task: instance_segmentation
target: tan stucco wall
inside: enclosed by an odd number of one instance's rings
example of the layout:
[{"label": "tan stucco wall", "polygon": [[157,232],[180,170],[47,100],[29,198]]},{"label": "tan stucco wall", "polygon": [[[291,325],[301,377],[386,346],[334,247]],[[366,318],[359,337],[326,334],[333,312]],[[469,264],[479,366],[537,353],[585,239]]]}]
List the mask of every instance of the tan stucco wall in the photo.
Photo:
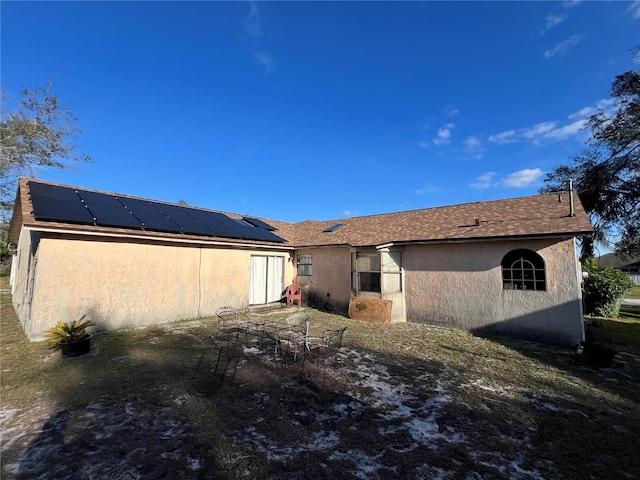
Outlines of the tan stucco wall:
[{"label": "tan stucco wall", "polygon": [[28,321],[31,311],[34,277],[36,270],[37,249],[39,244],[39,234],[22,228],[19,238],[17,252],[12,259],[12,277],[10,278],[12,294],[12,301],[16,312],[26,333],[30,338],[32,329]]},{"label": "tan stucco wall", "polygon": [[327,301],[327,293],[329,294],[328,301],[335,312],[347,313],[351,292],[351,263],[350,250],[347,246],[340,248],[324,248],[296,250],[295,254],[313,254],[312,276],[297,276],[297,283],[303,287],[303,299],[306,305],[310,304],[321,309]]},{"label": "tan stucco wall", "polygon": [[[525,242],[492,242],[405,247],[404,259],[407,313],[408,321],[451,326],[473,331],[510,335],[573,345],[581,341],[583,328],[581,311],[579,275],[573,239],[563,240],[533,240]],[[545,261],[547,285],[547,291],[504,290],[502,284],[501,261],[506,252],[516,248],[527,248],[537,252]]]},{"label": "tan stucco wall", "polygon": [[42,338],[42,332],[59,320],[73,320],[85,314],[97,323],[99,331],[157,324],[184,319],[211,316],[219,306],[230,305],[240,308],[248,308],[249,296],[250,260],[251,254],[283,256],[284,260],[284,284],[293,277],[292,264],[286,261],[289,255],[285,252],[241,250],[191,246],[177,246],[135,243],[42,238],[38,247],[33,299],[30,314],[25,309],[21,315],[28,337],[33,340]]},{"label": "tan stucco wall", "polygon": [[[347,313],[352,292],[351,285],[351,254],[357,250],[349,247],[329,247],[325,248],[295,250],[295,254],[313,254],[313,274],[309,276],[297,276],[297,282],[303,287],[304,303],[324,310],[327,300],[334,312]],[[404,296],[403,292],[396,293],[386,293],[382,295],[378,293],[362,293],[363,296],[393,300],[392,309],[392,322],[402,322],[406,320]]]}]

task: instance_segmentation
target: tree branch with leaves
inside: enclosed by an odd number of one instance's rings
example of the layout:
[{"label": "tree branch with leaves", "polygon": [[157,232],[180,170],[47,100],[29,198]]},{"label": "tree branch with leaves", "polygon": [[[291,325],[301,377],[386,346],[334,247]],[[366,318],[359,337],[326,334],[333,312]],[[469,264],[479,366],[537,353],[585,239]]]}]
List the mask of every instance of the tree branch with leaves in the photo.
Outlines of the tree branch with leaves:
[{"label": "tree branch with leaves", "polygon": [[559,166],[545,176],[547,184],[543,191],[555,191],[565,189],[567,179],[572,178],[575,182],[578,195],[594,226],[595,232],[594,236],[582,239],[581,259],[593,257],[596,243],[615,245],[615,252],[632,256],[640,253],[640,70],[626,72],[616,77],[610,89],[614,113],[608,114],[602,110],[591,116],[585,127],[592,132],[584,151],[573,158],[571,163]]},{"label": "tree branch with leaves", "polygon": [[63,107],[59,102],[58,96],[53,93],[53,82],[49,81],[45,87],[36,87],[32,89],[22,89],[20,108],[9,112],[1,111],[0,128],[0,195],[2,243],[6,242],[6,233],[13,205],[18,180],[20,176],[34,176],[41,168],[68,169],[73,163],[94,161],[87,155],[77,153],[77,147],[72,139],[82,131],[77,126],[77,119],[70,108]]}]

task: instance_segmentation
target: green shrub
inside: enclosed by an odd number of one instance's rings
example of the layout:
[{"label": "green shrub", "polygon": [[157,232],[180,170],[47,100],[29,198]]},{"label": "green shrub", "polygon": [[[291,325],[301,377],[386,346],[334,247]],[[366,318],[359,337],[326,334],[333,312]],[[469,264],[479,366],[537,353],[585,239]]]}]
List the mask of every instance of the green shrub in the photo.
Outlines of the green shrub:
[{"label": "green shrub", "polygon": [[592,258],[583,265],[583,270],[587,272],[589,276],[584,280],[585,300],[585,313],[602,317],[612,318],[617,317],[620,309],[621,301],[626,293],[632,289],[634,285],[626,273],[609,267],[603,268],[599,267],[596,259]]}]

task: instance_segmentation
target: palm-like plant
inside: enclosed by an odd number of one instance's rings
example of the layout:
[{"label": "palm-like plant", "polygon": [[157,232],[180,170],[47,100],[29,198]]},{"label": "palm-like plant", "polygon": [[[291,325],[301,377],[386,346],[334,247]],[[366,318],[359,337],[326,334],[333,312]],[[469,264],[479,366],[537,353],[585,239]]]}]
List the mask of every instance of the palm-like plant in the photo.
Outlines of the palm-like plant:
[{"label": "palm-like plant", "polygon": [[95,326],[94,322],[90,320],[86,320],[86,314],[79,319],[70,322],[57,322],[56,326],[45,331],[44,336],[52,347],[58,346],[61,342],[66,343],[73,343],[84,339],[89,335],[86,331],[87,327]]}]

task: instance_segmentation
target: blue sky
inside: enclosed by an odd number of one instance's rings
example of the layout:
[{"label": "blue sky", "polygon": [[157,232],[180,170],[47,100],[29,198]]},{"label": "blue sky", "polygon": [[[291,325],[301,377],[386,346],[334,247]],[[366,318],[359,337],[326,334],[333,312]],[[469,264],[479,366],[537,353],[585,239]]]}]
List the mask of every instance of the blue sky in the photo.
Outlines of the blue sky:
[{"label": "blue sky", "polygon": [[66,171],[40,171],[40,178],[78,186],[126,194],[287,221],[331,219],[535,194],[542,185],[544,173],[581,151],[586,133],[581,129],[586,118],[598,108],[610,109],[609,88],[616,75],[639,66],[632,61],[630,49],[640,43],[640,1],[628,2],[112,2],[1,2],[2,87],[15,98],[22,87],[42,86],[51,78],[62,104],[72,108],[84,133],[75,139],[81,152],[90,154],[97,162]]}]

